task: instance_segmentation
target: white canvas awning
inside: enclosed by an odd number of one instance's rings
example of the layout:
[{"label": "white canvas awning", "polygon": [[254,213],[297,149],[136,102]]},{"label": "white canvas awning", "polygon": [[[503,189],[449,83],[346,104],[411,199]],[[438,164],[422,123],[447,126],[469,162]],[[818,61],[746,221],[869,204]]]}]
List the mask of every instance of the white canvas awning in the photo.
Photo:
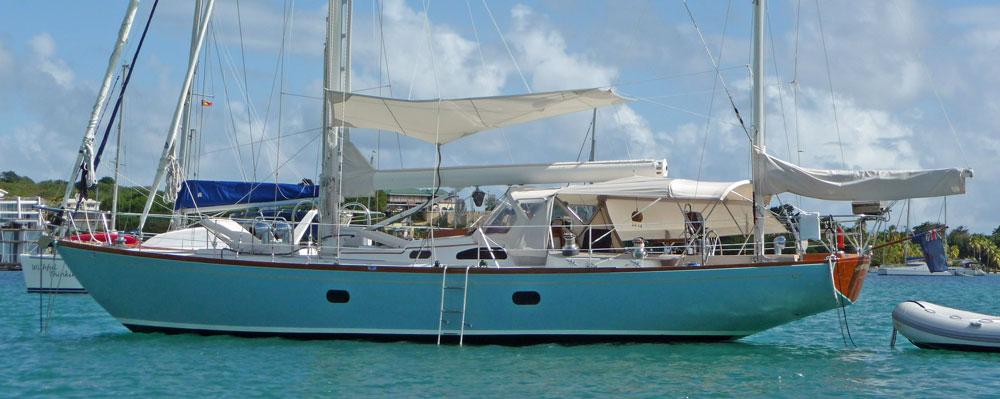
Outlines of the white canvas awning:
[{"label": "white canvas awning", "polygon": [[587,185],[579,185],[562,188],[558,192],[559,196],[580,195],[601,195],[613,197],[629,197],[675,199],[686,200],[709,200],[718,201],[723,200],[752,202],[752,184],[747,180],[732,182],[708,182],[683,179],[670,179],[659,177],[648,177],[636,176]]},{"label": "white canvas awning", "polygon": [[594,89],[585,89],[518,95],[459,99],[421,100],[415,101],[332,91],[329,97],[333,102],[336,126],[376,129],[396,132],[431,143],[444,144],[483,131],[552,117],[584,110],[624,103],[632,100],[619,96],[610,90]]},{"label": "white canvas awning", "polygon": [[[683,237],[686,219],[683,211],[690,210],[702,213],[707,228],[722,236],[751,234],[754,222],[752,183],[747,180],[732,182],[706,182],[683,179],[670,179],[655,177],[631,177],[600,183],[572,186],[556,189],[524,189],[511,194],[518,199],[556,197],[570,204],[597,205],[603,200],[616,231],[621,239],[628,240],[637,237],[652,239],[666,239]],[[770,233],[782,233],[786,231],[780,222],[769,214],[765,216],[765,232]],[[632,221],[633,211],[641,211],[645,216],[642,222]]]},{"label": "white canvas awning", "polygon": [[861,201],[896,200],[965,194],[965,179],[972,177],[972,169],[954,168],[926,170],[827,170],[803,168],[766,154],[758,153],[757,160],[761,176],[760,183],[762,192],[766,194],[792,193],[812,198],[840,201]]}]

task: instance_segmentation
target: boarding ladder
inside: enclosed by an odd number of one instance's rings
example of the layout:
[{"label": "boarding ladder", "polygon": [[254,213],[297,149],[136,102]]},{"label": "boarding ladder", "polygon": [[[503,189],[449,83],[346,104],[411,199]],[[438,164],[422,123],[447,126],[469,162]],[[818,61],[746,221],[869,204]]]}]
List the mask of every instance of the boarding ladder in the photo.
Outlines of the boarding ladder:
[{"label": "boarding ladder", "polygon": [[[472,266],[465,266],[464,281],[448,281],[448,266],[444,266],[442,274],[441,295],[441,301],[439,323],[437,338],[437,345],[441,344],[442,335],[457,335],[459,339],[459,345],[463,346],[464,330],[467,325],[465,321],[465,315],[467,300],[467,293],[469,272]],[[454,292],[451,296],[456,295],[459,290],[462,295],[461,309],[457,308],[454,300],[450,301],[445,301],[450,297],[447,293]],[[461,320],[458,329],[452,328],[448,329],[444,329],[445,324],[451,324],[454,317],[448,317],[461,315]]]}]

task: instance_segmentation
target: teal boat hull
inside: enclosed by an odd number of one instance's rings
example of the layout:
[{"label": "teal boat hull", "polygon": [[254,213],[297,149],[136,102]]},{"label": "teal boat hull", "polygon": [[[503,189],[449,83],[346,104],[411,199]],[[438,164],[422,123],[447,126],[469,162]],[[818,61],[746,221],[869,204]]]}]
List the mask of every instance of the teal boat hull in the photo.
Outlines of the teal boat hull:
[{"label": "teal boat hull", "polygon": [[383,340],[436,340],[441,319],[441,334],[463,335],[465,342],[626,341],[734,340],[839,306],[830,265],[824,262],[713,267],[613,268],[470,268],[465,286],[465,265],[447,267],[447,286],[464,288],[442,290],[443,267],[356,266],[171,255],[62,242],[57,251],[94,299],[131,331],[315,338],[361,338]]}]

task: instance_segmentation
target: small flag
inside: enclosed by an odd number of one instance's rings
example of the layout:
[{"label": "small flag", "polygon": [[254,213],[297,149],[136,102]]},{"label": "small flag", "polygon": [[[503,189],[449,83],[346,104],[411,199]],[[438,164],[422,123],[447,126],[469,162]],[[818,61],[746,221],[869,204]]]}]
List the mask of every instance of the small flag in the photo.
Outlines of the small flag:
[{"label": "small flag", "polygon": [[203,99],[202,101],[201,99],[201,105],[206,107],[210,107],[213,106],[213,102],[208,101]]},{"label": "small flag", "polygon": [[947,260],[944,248],[943,235],[939,234],[936,230],[932,230],[923,234],[917,235],[911,238],[912,241],[920,245],[921,249],[924,254],[924,259],[928,267],[931,272],[941,272],[947,270]]}]

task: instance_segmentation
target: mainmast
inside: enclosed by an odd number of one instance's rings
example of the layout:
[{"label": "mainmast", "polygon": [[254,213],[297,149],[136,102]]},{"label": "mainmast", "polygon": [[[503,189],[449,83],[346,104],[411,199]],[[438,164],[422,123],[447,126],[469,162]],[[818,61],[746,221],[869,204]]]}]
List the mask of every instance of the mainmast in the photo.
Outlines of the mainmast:
[{"label": "mainmast", "polygon": [[[191,143],[191,130],[190,125],[193,94],[193,90],[189,89],[186,96],[182,117],[181,136],[179,145],[175,146],[177,149],[176,154],[180,168],[179,174],[181,182],[173,182],[178,185],[188,178],[190,165],[188,165],[189,155]],[[203,8],[202,0],[195,0],[195,5],[191,39],[189,56],[194,53],[195,49],[198,45],[196,41],[198,37],[198,30],[201,20]]]},{"label": "mainmast", "polygon": [[174,112],[168,134],[153,183],[150,188],[149,194],[143,210],[137,230],[141,231],[146,221],[157,191],[164,179],[167,168],[173,158],[173,150],[181,120],[184,104],[192,83],[198,56],[200,52],[211,16],[215,0],[208,0],[202,16],[194,51],[190,52],[188,67],[177,105]]},{"label": "mainmast", "polygon": [[764,254],[764,219],[766,203],[763,202],[764,196],[761,192],[759,182],[763,172],[757,159],[759,154],[765,154],[765,117],[763,84],[764,64],[764,44],[763,46],[765,0],[754,0],[752,47],[752,86],[753,90],[752,105],[752,120],[751,127],[754,133],[752,142],[751,155],[753,170],[752,175],[754,191],[753,196],[755,211],[754,254],[759,257]]},{"label": "mainmast", "polygon": [[[118,120],[118,126],[115,165],[115,172],[112,199],[112,212],[110,224],[110,231],[117,231],[116,227],[118,202],[120,172],[121,154],[123,136],[124,106],[125,106],[124,99],[125,93],[122,91],[122,110]],[[127,64],[122,66],[122,76],[127,75],[129,67]]]},{"label": "mainmast", "polygon": [[[339,255],[340,206],[342,199],[341,185],[343,162],[342,143],[347,130],[336,126],[334,122],[334,101],[330,91],[342,91],[349,90],[349,57],[351,0],[330,0],[327,24],[327,40],[324,61],[324,96],[322,147],[322,169],[320,179],[320,210],[322,230],[321,238],[336,237],[338,241],[337,250]],[[345,4],[347,17],[345,24]]]}]

